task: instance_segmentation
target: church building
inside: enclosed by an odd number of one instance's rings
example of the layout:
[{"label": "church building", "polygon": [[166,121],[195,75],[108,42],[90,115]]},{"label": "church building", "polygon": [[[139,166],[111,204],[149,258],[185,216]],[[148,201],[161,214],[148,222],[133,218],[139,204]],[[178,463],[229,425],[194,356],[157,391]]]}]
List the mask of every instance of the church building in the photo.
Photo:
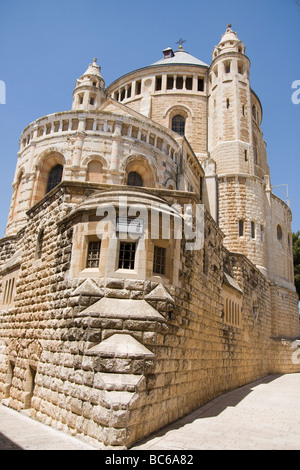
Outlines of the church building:
[{"label": "church building", "polygon": [[270,374],[300,372],[300,331],[297,294],[294,284],[291,222],[292,216],[289,206],[273,193],[265,143],[261,129],[262,105],[250,83],[250,62],[243,43],[229,25],[218,44],[212,48],[212,61],[208,65],[187,52],[181,39],[177,51],[168,46],[153,64],[127,73],[106,87],[98,60],[94,59],[75,84],[71,109],[39,118],[25,128],[21,136],[5,237],[0,240],[0,400],[5,405],[72,435],[79,436],[99,448],[129,448],[138,441],[223,393]]}]

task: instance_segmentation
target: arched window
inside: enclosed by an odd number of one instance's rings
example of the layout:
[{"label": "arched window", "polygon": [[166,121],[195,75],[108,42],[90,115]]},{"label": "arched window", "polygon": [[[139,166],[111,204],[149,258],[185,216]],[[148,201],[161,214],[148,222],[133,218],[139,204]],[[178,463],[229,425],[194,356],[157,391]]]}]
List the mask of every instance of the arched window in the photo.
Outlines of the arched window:
[{"label": "arched window", "polygon": [[180,115],[177,115],[172,118],[172,130],[181,135],[184,135],[185,129],[185,119],[184,117]]},{"label": "arched window", "polygon": [[62,165],[56,165],[50,170],[48,178],[47,185],[46,194],[52,190],[54,188],[60,183],[62,179],[63,167]]},{"label": "arched window", "polygon": [[143,182],[142,178],[138,173],[134,172],[129,172],[127,179],[127,185],[134,186],[143,186]]},{"label": "arched window", "polygon": [[282,229],[280,225],[277,225],[277,238],[280,242],[282,239]]}]

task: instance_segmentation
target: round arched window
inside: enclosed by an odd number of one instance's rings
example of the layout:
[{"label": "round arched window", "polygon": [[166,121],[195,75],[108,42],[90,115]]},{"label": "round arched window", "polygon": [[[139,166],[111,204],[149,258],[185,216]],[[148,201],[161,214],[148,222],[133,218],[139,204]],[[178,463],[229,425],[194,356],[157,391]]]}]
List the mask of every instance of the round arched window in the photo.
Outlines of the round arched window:
[{"label": "round arched window", "polygon": [[138,173],[134,172],[129,172],[127,179],[127,185],[134,186],[143,186],[143,182],[142,178]]},{"label": "round arched window", "polygon": [[56,165],[50,170],[48,178],[47,185],[46,194],[49,192],[60,183],[62,179],[63,167],[62,165]]},{"label": "round arched window", "polygon": [[180,115],[177,115],[172,118],[172,130],[177,133],[181,135],[184,135],[185,131],[185,119],[184,117]]}]

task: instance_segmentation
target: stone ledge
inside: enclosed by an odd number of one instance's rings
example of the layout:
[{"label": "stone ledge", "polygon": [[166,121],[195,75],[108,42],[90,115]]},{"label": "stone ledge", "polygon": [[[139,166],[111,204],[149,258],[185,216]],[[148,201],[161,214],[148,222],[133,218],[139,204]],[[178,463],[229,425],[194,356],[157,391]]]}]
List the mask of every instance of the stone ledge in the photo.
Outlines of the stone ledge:
[{"label": "stone ledge", "polygon": [[114,334],[114,335],[105,340],[99,344],[93,347],[86,351],[86,355],[97,355],[103,357],[128,358],[142,358],[153,359],[156,355],[148,349],[131,336],[127,334]]},{"label": "stone ledge", "polygon": [[144,300],[122,299],[118,298],[104,297],[78,314],[77,317],[92,317],[115,318],[149,320],[165,322],[165,318]]}]

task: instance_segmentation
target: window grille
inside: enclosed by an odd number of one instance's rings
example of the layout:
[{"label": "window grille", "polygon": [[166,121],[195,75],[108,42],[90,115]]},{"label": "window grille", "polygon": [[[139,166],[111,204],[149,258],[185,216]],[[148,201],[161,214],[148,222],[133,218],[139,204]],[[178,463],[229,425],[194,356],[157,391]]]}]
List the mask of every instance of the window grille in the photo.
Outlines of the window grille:
[{"label": "window grille", "polygon": [[166,253],[166,249],[161,247],[155,246],[154,247],[153,269],[153,273],[160,274],[165,274],[165,267]]},{"label": "window grille", "polygon": [[127,181],[127,185],[132,186],[143,186],[143,182],[142,178],[138,173],[134,172],[130,172],[128,175]]},{"label": "window grille", "polygon": [[181,135],[184,135],[185,129],[185,119],[184,117],[180,115],[177,115],[173,117],[172,122],[172,130],[177,133]]},{"label": "window grille", "polygon": [[50,170],[48,178],[46,194],[47,193],[49,192],[54,188],[60,183],[62,179],[63,167],[62,165],[56,165]]},{"label": "window grille", "polygon": [[101,243],[100,241],[96,241],[94,242],[89,242],[88,246],[87,259],[86,267],[89,268],[97,268],[99,265],[100,255]]},{"label": "window grille", "polygon": [[119,261],[118,268],[121,269],[134,269],[135,256],[136,250],[136,243],[128,242],[121,242],[120,244]]}]

